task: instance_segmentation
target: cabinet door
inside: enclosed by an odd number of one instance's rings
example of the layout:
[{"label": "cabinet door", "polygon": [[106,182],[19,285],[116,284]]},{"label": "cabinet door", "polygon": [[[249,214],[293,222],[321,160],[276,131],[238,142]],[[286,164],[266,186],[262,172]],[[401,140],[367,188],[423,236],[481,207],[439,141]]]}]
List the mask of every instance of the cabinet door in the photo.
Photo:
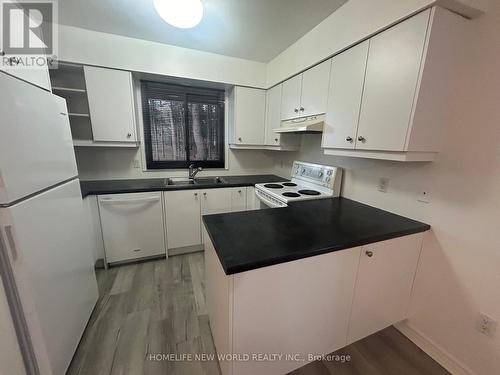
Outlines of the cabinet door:
[{"label": "cabinet door", "polygon": [[236,187],[238,188],[233,188],[231,192],[231,211],[234,212],[241,211],[245,211],[247,208],[247,191],[245,187]]},{"label": "cabinet door", "polygon": [[137,193],[104,195],[98,197],[101,223],[107,262],[111,263],[121,261],[150,256],[165,254],[162,205],[160,192],[152,193]]},{"label": "cabinet door", "polygon": [[257,89],[241,87],[235,87],[233,94],[234,105],[233,112],[234,140],[234,144],[255,145],[264,145],[265,120],[265,109],[266,91],[261,89]]},{"label": "cabinet door", "polygon": [[130,72],[85,66],[84,71],[92,126],[93,140],[98,141],[136,142],[135,119],[132,80]]},{"label": "cabinet door", "polygon": [[282,91],[281,112],[281,119],[284,120],[292,118],[299,117],[299,113],[300,101],[302,86],[302,73],[296,76],[289,79],[283,83]]},{"label": "cabinet door", "polygon": [[322,139],[322,147],[327,148],[342,148],[353,149],[355,145],[361,102],[369,42],[367,41],[336,56],[332,60],[332,65],[328,98],[328,103]]},{"label": "cabinet door", "polygon": [[357,142],[356,149],[362,149],[396,151],[404,151],[406,135],[411,118],[415,93],[417,88],[430,11],[430,10],[421,13],[391,28],[372,38],[370,44],[358,132],[358,137],[361,141]]},{"label": "cabinet door", "polygon": [[406,318],[410,300],[413,283],[422,243],[422,234],[407,236],[363,246],[361,254],[351,316],[348,344],[370,335]]},{"label": "cabinet door", "polygon": [[249,210],[255,210],[259,209],[258,204],[258,202],[255,195],[255,188],[252,186],[246,188],[247,201],[247,205],[246,209]]},{"label": "cabinet door", "polygon": [[302,116],[306,116],[325,113],[326,112],[328,93],[331,62],[331,59],[330,59],[304,72],[303,75],[301,97],[301,104],[299,108],[299,114]]},{"label": "cabinet door", "polygon": [[266,91],[266,129],[265,144],[275,146],[280,145],[280,134],[274,132],[274,129],[280,128],[281,120],[281,109],[282,89],[282,85],[280,84]]},{"label": "cabinet door", "polygon": [[164,192],[165,202],[166,228],[167,238],[167,248],[170,249],[198,245],[202,243],[201,237],[200,206],[200,191],[196,190],[182,190],[178,191]]},{"label": "cabinet door", "polygon": [[220,213],[231,212],[231,196],[232,188],[218,188],[216,189],[207,189],[202,192],[202,196],[201,209],[202,215],[209,214],[215,214]]}]

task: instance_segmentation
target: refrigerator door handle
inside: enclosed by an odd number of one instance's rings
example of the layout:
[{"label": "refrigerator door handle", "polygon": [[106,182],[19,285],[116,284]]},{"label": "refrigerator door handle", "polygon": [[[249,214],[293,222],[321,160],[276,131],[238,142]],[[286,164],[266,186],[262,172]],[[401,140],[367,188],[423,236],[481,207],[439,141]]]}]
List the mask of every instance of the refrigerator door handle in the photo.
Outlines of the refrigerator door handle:
[{"label": "refrigerator door handle", "polygon": [[17,261],[18,257],[18,254],[12,230],[12,225],[8,225],[4,227],[5,233],[7,238],[8,246],[10,250],[12,258],[13,261]]}]

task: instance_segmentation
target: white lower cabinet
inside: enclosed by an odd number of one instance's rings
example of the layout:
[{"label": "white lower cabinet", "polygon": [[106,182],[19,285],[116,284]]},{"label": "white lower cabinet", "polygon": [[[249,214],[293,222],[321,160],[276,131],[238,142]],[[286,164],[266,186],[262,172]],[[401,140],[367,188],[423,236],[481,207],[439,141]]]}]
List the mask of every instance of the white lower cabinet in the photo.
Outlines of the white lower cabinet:
[{"label": "white lower cabinet", "polygon": [[98,196],[99,209],[107,262],[112,263],[159,255],[165,254],[165,247],[163,225],[162,198],[161,192],[145,193],[113,194]]},{"label": "white lower cabinet", "polygon": [[260,205],[257,199],[256,198],[255,191],[255,187],[251,186],[253,187],[248,187],[246,188],[247,192],[247,210],[258,210]]},{"label": "white lower cabinet", "polygon": [[95,265],[99,260],[99,264],[103,259],[105,262],[105,253],[100,219],[98,206],[97,197],[93,195],[89,195],[83,199],[83,204],[88,216],[89,224],[89,234],[93,261]]},{"label": "white lower cabinet", "polygon": [[240,188],[220,188],[200,190],[186,190],[170,191],[164,192],[165,229],[167,241],[167,249],[184,249],[184,252],[201,250],[201,246],[204,242],[202,227],[202,215],[209,214],[215,214],[242,210],[246,210],[246,196],[247,194],[245,186]]},{"label": "white lower cabinet", "polygon": [[201,190],[178,190],[178,191],[164,192],[165,216],[167,244],[168,249],[180,248],[199,245],[201,244],[201,225],[200,202]]},{"label": "white lower cabinet", "polygon": [[209,189],[202,191],[201,210],[202,215],[223,213],[227,212],[231,212],[232,188],[218,188],[216,189]]},{"label": "white lower cabinet", "polygon": [[243,211],[247,210],[247,188],[243,187],[239,187],[237,188],[232,188],[231,191],[231,210],[232,212]]},{"label": "white lower cabinet", "polygon": [[367,245],[362,248],[354,297],[348,339],[349,344],[372,334],[406,318],[411,296],[412,288],[422,244],[422,234],[407,236]]},{"label": "white lower cabinet", "polygon": [[[219,355],[243,353],[292,353],[300,355],[308,361],[308,354],[325,355],[406,318],[423,237],[423,232],[367,245],[252,270],[226,276],[211,241],[206,241],[206,284],[207,304],[212,332],[216,349]],[[295,361],[251,361],[221,361],[221,371],[223,375],[278,374],[288,373],[306,363]]]}]

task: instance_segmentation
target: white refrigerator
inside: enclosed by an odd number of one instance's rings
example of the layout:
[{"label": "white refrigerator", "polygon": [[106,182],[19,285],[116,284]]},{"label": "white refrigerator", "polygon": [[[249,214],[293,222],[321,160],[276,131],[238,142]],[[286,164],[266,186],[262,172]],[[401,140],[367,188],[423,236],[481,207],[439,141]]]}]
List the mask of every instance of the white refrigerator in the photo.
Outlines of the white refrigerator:
[{"label": "white refrigerator", "polygon": [[[98,297],[97,285],[91,257],[90,243],[81,194],[66,104],[64,100],[44,90],[0,72],[0,273],[11,316],[0,319],[11,319],[22,360],[28,374],[39,374],[62,375],[66,372]],[[0,345],[9,345],[0,338]]]}]

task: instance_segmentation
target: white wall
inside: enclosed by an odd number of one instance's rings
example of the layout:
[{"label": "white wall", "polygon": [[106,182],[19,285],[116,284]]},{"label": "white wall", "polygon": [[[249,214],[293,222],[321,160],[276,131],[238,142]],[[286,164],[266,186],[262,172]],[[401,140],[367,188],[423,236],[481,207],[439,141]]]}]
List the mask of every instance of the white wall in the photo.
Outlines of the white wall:
[{"label": "white wall", "polygon": [[411,15],[436,3],[460,13],[474,17],[479,14],[478,9],[483,9],[487,0],[393,0],[350,0],[324,20],[308,33],[269,62],[267,66],[267,83],[268,87],[272,86],[347,48]]},{"label": "white wall", "polygon": [[[500,368],[500,325],[494,338],[478,334],[474,329],[478,313],[483,312],[500,322],[500,301],[498,289],[500,285],[500,238],[498,234],[500,226],[500,75],[497,70],[500,63],[500,2],[493,1],[486,15],[469,23],[467,36],[464,40],[460,70],[460,80],[456,82],[455,94],[446,126],[446,140],[438,159],[432,163],[404,163],[324,156],[320,149],[320,135],[305,135],[301,152],[276,158],[276,173],[286,175],[290,173],[291,161],[295,159],[338,165],[346,169],[343,196],[429,223],[433,231],[426,237],[416,280],[411,317],[407,325],[454,358],[472,373],[489,375],[498,373]],[[420,187],[428,188],[431,193],[431,204],[416,202]],[[390,178],[388,193],[376,191],[379,177]]]},{"label": "white wall", "polygon": [[[117,149],[93,148],[76,148],[76,155],[80,179],[84,180],[101,179],[157,178],[172,177],[180,176],[184,177],[188,175],[186,169],[178,170],[143,171],[142,168],[133,168],[134,159],[140,161],[141,157],[139,149]],[[228,155],[228,169],[208,169],[200,173],[199,176],[217,176],[251,174],[264,174],[273,172],[274,160],[272,153],[268,151],[238,150],[229,150]]]},{"label": "white wall", "polygon": [[59,25],[59,51],[58,56],[60,60],[134,71],[217,82],[264,88],[266,77],[266,64],[258,62],[153,42],[62,25]]}]

